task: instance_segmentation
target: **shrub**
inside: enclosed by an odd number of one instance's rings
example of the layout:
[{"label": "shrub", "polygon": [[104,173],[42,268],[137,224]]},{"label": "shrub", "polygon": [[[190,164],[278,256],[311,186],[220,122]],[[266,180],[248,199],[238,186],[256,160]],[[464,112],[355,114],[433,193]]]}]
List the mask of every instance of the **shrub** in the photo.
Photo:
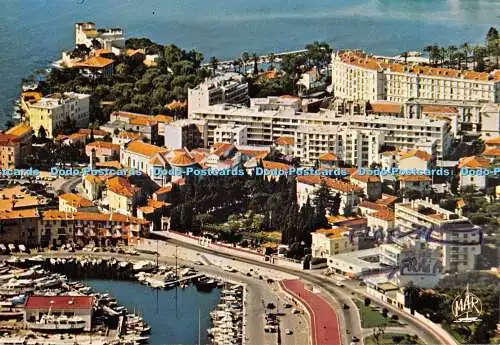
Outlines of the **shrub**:
[{"label": "shrub", "polygon": [[364,302],[365,306],[369,306],[371,302],[371,299],[367,297],[368,298],[365,298]]}]

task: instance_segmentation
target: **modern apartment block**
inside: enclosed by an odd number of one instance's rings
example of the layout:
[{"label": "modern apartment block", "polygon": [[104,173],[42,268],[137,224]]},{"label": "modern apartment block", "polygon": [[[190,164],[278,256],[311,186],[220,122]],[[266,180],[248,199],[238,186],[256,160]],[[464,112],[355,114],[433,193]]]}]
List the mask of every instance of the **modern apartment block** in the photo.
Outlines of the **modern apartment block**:
[{"label": "modern apartment block", "polygon": [[240,74],[236,73],[227,73],[208,79],[194,88],[188,90],[188,114],[210,105],[226,103],[233,104],[243,104],[247,102],[249,98],[248,91],[248,85]]},{"label": "modern apartment block", "polygon": [[488,73],[469,71],[463,71],[447,68],[433,68],[425,66],[394,63],[360,52],[348,51],[332,53],[332,89],[335,97],[355,101],[366,101],[385,100],[403,103],[411,99],[422,99],[440,101],[481,101],[493,103],[500,103],[500,73]]},{"label": "modern apartment block", "polygon": [[[232,122],[236,125],[247,126],[247,141],[249,145],[266,146],[272,145],[279,137],[290,136],[295,138],[295,155],[301,159],[306,164],[313,164],[315,159],[322,153],[331,151],[336,154],[335,143],[335,132],[341,133],[346,129],[350,134],[341,135],[342,141],[347,148],[338,152],[340,156],[346,156],[349,161],[356,165],[377,160],[378,154],[373,143],[385,144],[399,148],[418,148],[425,142],[431,141],[435,145],[438,158],[442,157],[443,153],[447,151],[451,142],[450,127],[447,121],[427,118],[419,119],[372,115],[343,115],[333,111],[325,111],[318,113],[305,113],[289,108],[283,108],[275,110],[262,110],[258,107],[246,107],[224,104],[203,107],[190,114],[190,118],[207,121],[208,127],[207,136],[209,145],[214,144],[216,128]],[[366,152],[359,153],[353,149],[357,146]],[[370,158],[370,151],[375,156]],[[360,139],[364,143],[359,146]]]},{"label": "modern apartment block", "polygon": [[160,126],[164,135],[164,142],[166,147],[170,149],[180,149],[185,148],[192,149],[198,147],[207,147],[206,139],[207,135],[207,125],[205,121],[187,119],[183,119],[167,123],[161,123]]},{"label": "modern apartment block", "polygon": [[61,128],[68,119],[75,122],[77,128],[87,128],[89,123],[89,117],[90,95],[70,92],[59,94],[54,94],[30,101],[24,102],[23,105],[29,124],[37,136],[42,125],[46,132],[48,138],[53,137],[54,132],[57,128]]},{"label": "modern apartment block", "polygon": [[107,49],[112,49],[113,47],[120,48],[125,48],[125,39],[123,34],[123,30],[119,28],[101,29],[97,29],[96,24],[92,22],[84,22],[82,23],[75,23],[75,45],[80,45],[82,44],[90,48],[94,46],[95,41],[100,44],[100,48]]},{"label": "modern apartment block", "polygon": [[396,204],[395,209],[395,224],[401,235],[406,236],[414,242],[423,238],[428,244],[431,249],[440,249],[442,263],[444,270],[453,272],[460,271],[474,270],[476,257],[480,254],[483,234],[481,228],[472,224],[468,219],[457,214],[444,209],[426,200],[415,200],[413,201]]},{"label": "modern apartment block", "polygon": [[239,145],[247,145],[247,127],[245,126],[237,125],[230,123],[216,128],[214,132],[214,141],[217,143],[233,143]]}]

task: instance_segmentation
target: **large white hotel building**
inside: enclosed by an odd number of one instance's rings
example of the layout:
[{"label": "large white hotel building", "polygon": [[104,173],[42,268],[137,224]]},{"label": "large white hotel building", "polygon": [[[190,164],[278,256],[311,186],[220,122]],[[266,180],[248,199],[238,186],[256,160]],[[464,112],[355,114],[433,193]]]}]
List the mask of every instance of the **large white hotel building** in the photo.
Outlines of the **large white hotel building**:
[{"label": "large white hotel building", "polygon": [[414,66],[397,63],[392,63],[386,60],[373,57],[361,52],[347,51],[332,54],[332,89],[335,97],[355,101],[369,101],[384,100],[402,103],[412,99],[443,101],[481,101],[493,103],[500,103],[500,71],[496,71],[490,74],[482,72],[464,71],[447,68],[435,68],[423,66]]}]

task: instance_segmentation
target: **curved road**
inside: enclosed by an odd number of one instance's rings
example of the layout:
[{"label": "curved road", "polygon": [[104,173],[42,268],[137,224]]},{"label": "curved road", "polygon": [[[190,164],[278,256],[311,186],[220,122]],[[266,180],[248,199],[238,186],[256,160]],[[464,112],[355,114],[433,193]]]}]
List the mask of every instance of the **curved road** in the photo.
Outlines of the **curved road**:
[{"label": "curved road", "polygon": [[[300,271],[255,260],[239,256],[235,256],[216,250],[199,246],[170,238],[166,241],[178,246],[187,248],[201,252],[209,253],[230,259],[270,269],[272,269],[297,276],[304,280],[315,284],[327,292],[336,296],[338,296],[341,288],[332,287],[332,281],[327,278],[320,277]],[[432,343],[427,341],[427,345],[437,344],[442,345],[456,345],[454,344],[449,344],[441,335],[434,332],[431,328],[412,318],[408,317],[408,315],[389,305],[384,304],[391,312],[397,314],[409,324],[418,329],[422,329],[427,336],[427,339],[432,339]],[[362,293],[356,290],[346,284],[344,289],[359,293]],[[352,331],[352,335],[356,335],[359,337],[360,333],[354,334]],[[345,303],[343,300],[341,303]]]}]

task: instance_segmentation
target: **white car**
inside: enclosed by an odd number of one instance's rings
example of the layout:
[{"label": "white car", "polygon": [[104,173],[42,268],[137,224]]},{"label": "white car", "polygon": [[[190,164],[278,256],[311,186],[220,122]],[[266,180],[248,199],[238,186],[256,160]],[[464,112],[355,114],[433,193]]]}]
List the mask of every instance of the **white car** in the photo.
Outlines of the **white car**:
[{"label": "white car", "polygon": [[293,333],[293,331],[289,329],[285,329],[285,333],[288,335],[294,334]]},{"label": "white car", "polygon": [[237,272],[237,270],[230,266],[225,266],[224,269],[225,271],[230,272]]}]

